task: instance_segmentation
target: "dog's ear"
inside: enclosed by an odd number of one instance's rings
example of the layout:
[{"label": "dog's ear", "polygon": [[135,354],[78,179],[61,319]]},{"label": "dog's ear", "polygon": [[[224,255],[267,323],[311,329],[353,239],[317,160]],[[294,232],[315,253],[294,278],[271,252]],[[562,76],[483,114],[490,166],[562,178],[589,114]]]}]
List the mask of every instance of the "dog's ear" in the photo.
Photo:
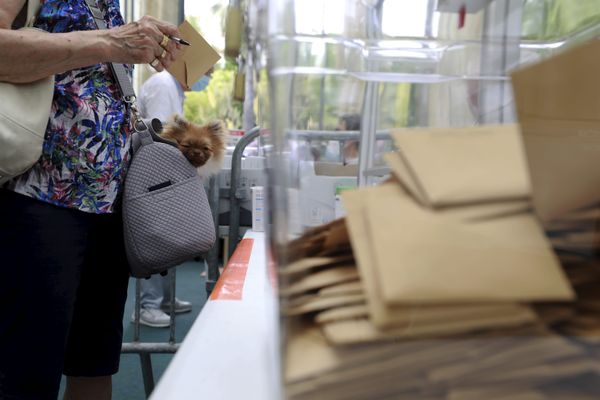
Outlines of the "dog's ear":
[{"label": "dog's ear", "polygon": [[227,130],[224,125],[223,122],[219,121],[214,121],[210,122],[205,126],[212,135],[217,137],[224,141],[226,136],[227,136]]},{"label": "dog's ear", "polygon": [[214,135],[221,136],[225,134],[225,129],[222,122],[220,121],[212,121],[206,125],[206,128]]},{"label": "dog's ear", "polygon": [[183,129],[188,129],[190,125],[191,124],[180,115],[179,114],[175,114],[173,117],[173,123]]},{"label": "dog's ear", "polygon": [[176,114],[164,125],[163,130],[161,136],[168,138],[174,139],[178,142],[183,139],[187,130],[189,126],[189,122],[184,119],[180,116]]}]

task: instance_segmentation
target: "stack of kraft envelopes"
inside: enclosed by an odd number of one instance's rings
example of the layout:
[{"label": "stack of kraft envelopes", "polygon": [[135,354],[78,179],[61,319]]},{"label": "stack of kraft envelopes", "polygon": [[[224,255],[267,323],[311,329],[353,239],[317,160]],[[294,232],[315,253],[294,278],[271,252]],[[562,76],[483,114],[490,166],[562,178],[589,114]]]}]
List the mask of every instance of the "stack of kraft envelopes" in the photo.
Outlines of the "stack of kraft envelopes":
[{"label": "stack of kraft envelopes", "polygon": [[[585,179],[598,185],[591,189],[575,181],[571,186],[563,169],[600,177],[600,169],[589,172],[593,157],[585,151],[590,136],[566,135],[573,127],[566,122],[568,115],[561,115],[562,132],[540,129],[548,120],[519,125],[494,125],[463,128],[395,130],[391,135],[399,151],[385,155],[393,176],[382,185],[342,192],[346,217],[304,233],[287,245],[289,261],[280,269],[282,313],[286,322],[284,370],[286,396],[293,399],[441,399],[457,400],[600,399],[600,267],[597,256],[596,226],[600,210],[600,180]],[[571,79],[558,67],[573,68],[573,57],[588,56],[592,49],[578,48],[515,72],[513,80],[519,116],[545,116],[537,111],[529,113],[526,107],[534,100],[522,91],[535,92],[534,79]],[[554,147],[538,137],[546,135],[567,144]],[[579,169],[567,164],[566,159],[576,155]],[[572,90],[590,92],[594,89],[574,85]],[[554,98],[559,95],[546,88],[545,97]],[[542,155],[548,150],[539,146],[551,146],[549,158]],[[537,191],[556,197],[551,202]],[[600,65],[591,63],[590,70],[598,71]],[[555,86],[563,94],[569,86]]]}]

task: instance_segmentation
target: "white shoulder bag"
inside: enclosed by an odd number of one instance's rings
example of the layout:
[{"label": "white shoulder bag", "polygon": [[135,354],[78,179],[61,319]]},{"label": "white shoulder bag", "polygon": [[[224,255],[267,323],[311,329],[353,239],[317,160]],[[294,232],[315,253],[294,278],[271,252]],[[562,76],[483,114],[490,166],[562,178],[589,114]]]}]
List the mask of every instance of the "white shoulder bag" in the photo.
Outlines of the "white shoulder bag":
[{"label": "white shoulder bag", "polygon": [[[34,82],[23,84],[13,84],[5,82],[0,82],[0,131],[0,184],[27,171],[39,158],[41,154],[45,133],[49,118],[54,89],[54,75]],[[31,29],[40,6],[39,0],[29,0],[27,6],[27,21],[24,29]]]}]

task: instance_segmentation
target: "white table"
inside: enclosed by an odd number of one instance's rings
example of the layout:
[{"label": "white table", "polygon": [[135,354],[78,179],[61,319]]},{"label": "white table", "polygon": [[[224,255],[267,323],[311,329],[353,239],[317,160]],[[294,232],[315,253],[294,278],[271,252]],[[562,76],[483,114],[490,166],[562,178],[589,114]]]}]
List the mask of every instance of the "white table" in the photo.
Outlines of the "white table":
[{"label": "white table", "polygon": [[[233,256],[211,295],[152,394],[150,400],[224,399],[228,400],[239,399],[280,400],[279,338],[278,314],[274,281],[274,271],[268,272],[264,233],[248,231]],[[249,250],[249,260],[244,262],[244,248]],[[252,239],[251,250],[247,249]]]}]

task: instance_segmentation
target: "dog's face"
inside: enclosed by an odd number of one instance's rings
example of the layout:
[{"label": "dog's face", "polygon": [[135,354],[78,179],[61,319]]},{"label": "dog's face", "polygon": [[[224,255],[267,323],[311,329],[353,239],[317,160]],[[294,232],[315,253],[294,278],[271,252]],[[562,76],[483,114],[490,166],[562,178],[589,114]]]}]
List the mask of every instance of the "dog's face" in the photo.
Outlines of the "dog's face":
[{"label": "dog's face", "polygon": [[178,143],[178,147],[191,164],[197,167],[202,167],[212,159],[220,164],[225,152],[225,134],[223,126],[220,122],[212,122],[202,126],[188,122],[177,115],[173,121],[166,124],[161,135],[166,138],[174,140]]}]

